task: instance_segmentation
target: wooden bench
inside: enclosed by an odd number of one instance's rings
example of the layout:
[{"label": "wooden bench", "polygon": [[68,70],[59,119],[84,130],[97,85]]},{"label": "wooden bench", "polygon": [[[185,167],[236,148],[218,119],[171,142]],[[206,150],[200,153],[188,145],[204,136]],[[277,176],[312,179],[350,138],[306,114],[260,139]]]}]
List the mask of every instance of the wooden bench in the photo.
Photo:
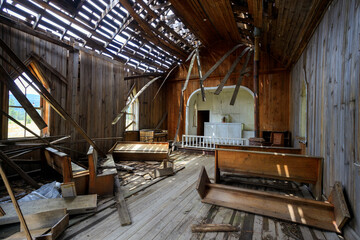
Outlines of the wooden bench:
[{"label": "wooden bench", "polygon": [[302,149],[285,147],[280,147],[260,146],[244,146],[232,145],[228,145],[216,144],[216,148],[226,149],[241,150],[253,151],[268,152],[286,153],[291,154],[302,154]]},{"label": "wooden bench", "polygon": [[322,189],[322,166],[323,158],[319,157],[294,154],[263,152],[225,149],[217,148],[215,151],[215,183],[219,183],[220,179],[220,171],[231,172],[247,175],[268,178],[294,181],[304,183],[309,183],[313,185],[313,192],[316,199],[321,199]]},{"label": "wooden bench", "polygon": [[[99,159],[96,151],[91,145],[88,151],[89,175],[89,193],[95,193],[99,195],[112,195],[114,191],[114,176],[117,175],[117,172],[114,160],[112,154],[107,154],[107,159]],[[101,169],[99,174],[98,167]],[[101,167],[106,167],[102,169]],[[99,160],[101,161],[99,164]]]},{"label": "wooden bench", "polygon": [[169,142],[117,142],[110,151],[113,155],[115,161],[167,161],[168,157],[169,149]]},{"label": "wooden bench", "polygon": [[219,184],[215,184],[211,183],[204,167],[202,167],[196,188],[202,200],[202,202],[230,208],[276,218],[305,225],[336,232],[340,232],[341,229],[350,217],[343,194],[340,183],[336,183],[329,197],[329,202],[318,201],[296,197],[288,196],[260,191],[241,188]]},{"label": "wooden bench", "polygon": [[[88,153],[88,162],[89,168],[85,169],[82,167],[72,162],[70,156],[64,153],[52,148],[46,148],[44,152],[45,158],[48,165],[63,176],[63,183],[75,182],[76,194],[81,195],[91,193],[95,193],[99,195],[113,195],[114,177],[117,173],[115,163],[113,159],[112,154],[107,154],[107,159],[98,164],[98,157],[97,152],[90,146]],[[98,173],[98,165],[101,167],[105,166],[101,173]]]},{"label": "wooden bench", "polygon": [[70,156],[53,148],[49,147],[44,149],[44,153],[47,164],[56,171],[62,175],[63,179],[63,183],[75,182],[75,185],[77,194],[81,195],[83,194],[87,194],[88,190],[89,171],[78,165],[72,162]]}]

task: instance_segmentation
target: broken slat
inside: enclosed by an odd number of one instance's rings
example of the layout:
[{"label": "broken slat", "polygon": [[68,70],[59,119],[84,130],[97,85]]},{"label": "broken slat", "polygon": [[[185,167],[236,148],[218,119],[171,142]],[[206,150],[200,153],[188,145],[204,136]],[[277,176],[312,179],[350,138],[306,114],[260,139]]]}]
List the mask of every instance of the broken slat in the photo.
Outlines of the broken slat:
[{"label": "broken slat", "polygon": [[160,76],[153,79],[144,85],[144,87],[138,92],[137,93],[132,99],[120,112],[113,121],[112,124],[114,125],[119,121],[126,111],[129,106],[143,93],[146,89],[147,88],[153,83],[160,78],[162,77]]},{"label": "broken slat", "polygon": [[4,68],[1,65],[0,68],[1,79],[7,86],[14,96],[18,101],[34,122],[38,127],[40,129],[47,127],[47,125],[43,119],[36,110],[27,98],[11,78]]},{"label": "broken slat", "polygon": [[[255,190],[234,187],[225,185],[208,183],[203,182],[198,185],[198,189],[205,189],[205,195],[200,195],[202,202],[230,208],[238,210],[275,218],[322,229],[340,233],[340,226],[336,224],[334,217],[334,210],[335,206],[331,203],[289,196]],[[205,169],[197,182],[201,182],[200,179],[208,177]]]},{"label": "broken slat", "polygon": [[155,130],[160,129],[160,128],[165,120],[168,114],[168,112],[166,112],[161,119],[155,128]]},{"label": "broken slat", "polygon": [[234,232],[238,231],[238,228],[229,224],[198,224],[190,226],[193,233],[198,232]]},{"label": "broken slat", "polygon": [[244,45],[243,44],[239,44],[235,46],[230,50],[217,62],[211,67],[201,79],[201,84],[203,84],[203,80],[204,81],[209,77],[211,73],[213,73],[226,58],[233,52],[240,47]]},{"label": "broken slat", "polygon": [[[65,209],[55,209],[57,210],[53,210],[41,212],[35,214],[25,215],[24,217],[27,223],[29,230],[41,229],[44,228],[51,227],[54,225],[62,218],[67,214],[67,210]],[[22,224],[20,227],[20,232],[24,231]]]},{"label": "broken slat", "polygon": [[194,63],[196,55],[197,54],[194,54],[191,60],[191,62],[188,71],[186,79],[184,84],[182,88],[180,99],[180,103],[178,117],[177,126],[175,136],[174,138],[172,150],[174,150],[175,143],[177,142],[177,137],[178,135],[181,122],[181,115],[183,107],[184,101],[184,93],[187,88],[188,83],[190,78],[191,73]]},{"label": "broken slat", "polygon": [[[196,49],[196,56],[198,69],[199,79],[202,79],[202,73],[200,59],[199,53],[199,49],[197,47]],[[206,101],[204,86],[200,80],[200,84],[202,99],[204,101]]]},{"label": "broken slat", "polygon": [[246,60],[241,70],[240,69],[240,74],[237,81],[236,86],[234,90],[233,95],[230,102],[230,105],[234,105],[237,97],[238,92],[240,88],[242,81],[242,80],[244,76],[248,71],[246,71],[246,68],[249,62],[250,58],[252,54],[252,51],[249,51],[247,55]]},{"label": "broken slat", "polygon": [[165,82],[170,75],[173,70],[179,66],[177,63],[176,66],[173,67],[168,73],[161,84],[154,97],[152,101],[154,101],[156,97],[160,91],[162,87],[165,83]]},{"label": "broken slat", "polygon": [[115,176],[114,174],[114,188],[116,205],[118,212],[121,225],[122,226],[130,225],[132,223],[131,219],[122,190],[120,184],[117,173]]},{"label": "broken slat", "polygon": [[[245,54],[247,52],[252,48],[248,47],[246,47],[236,59],[231,66],[229,70],[220,83],[218,87],[214,93],[215,95],[219,95],[227,81],[230,76],[235,69],[235,68],[241,59]],[[244,68],[245,64],[247,65],[247,63],[246,62],[243,66]]]}]

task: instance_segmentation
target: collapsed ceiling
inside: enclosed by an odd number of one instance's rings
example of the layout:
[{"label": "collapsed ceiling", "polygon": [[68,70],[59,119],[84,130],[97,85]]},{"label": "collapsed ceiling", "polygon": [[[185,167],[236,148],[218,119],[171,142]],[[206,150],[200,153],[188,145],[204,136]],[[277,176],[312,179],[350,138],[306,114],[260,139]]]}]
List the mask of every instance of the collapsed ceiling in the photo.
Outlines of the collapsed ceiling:
[{"label": "collapsed ceiling", "polygon": [[331,0],[306,0],[298,2],[291,0],[219,0],[215,1],[201,0],[76,0],[69,1],[63,0],[1,0],[0,13],[0,19],[6,17],[20,22],[35,30],[49,32],[64,41],[73,42],[124,63],[128,69],[138,73],[151,72],[163,73],[185,60],[192,50],[198,46],[203,46],[209,49],[218,43],[225,41],[234,45],[238,43],[253,44],[254,39],[253,32],[255,27],[261,28],[261,48],[268,53],[285,67],[289,67],[299,56],[315,28],[318,21]]}]

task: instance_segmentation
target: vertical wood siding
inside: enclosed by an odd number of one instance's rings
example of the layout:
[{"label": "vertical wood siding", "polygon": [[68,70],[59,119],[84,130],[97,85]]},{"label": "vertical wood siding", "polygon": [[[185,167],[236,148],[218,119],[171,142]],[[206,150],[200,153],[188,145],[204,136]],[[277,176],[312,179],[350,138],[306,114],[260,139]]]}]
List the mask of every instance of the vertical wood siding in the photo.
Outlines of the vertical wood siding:
[{"label": "vertical wood siding", "polygon": [[359,112],[360,74],[360,1],[356,0],[341,1],[335,0],[326,13],[303,53],[291,72],[291,114],[290,125],[294,136],[299,136],[300,128],[299,122],[301,85],[305,74],[309,83],[308,90],[308,126],[307,130],[308,138],[307,154],[324,156],[324,193],[328,196],[335,181],[340,181],[344,187],[345,194],[352,210],[352,219],[345,231],[345,236],[349,239],[354,239],[360,237],[360,168],[355,166],[354,162],[360,162],[360,134],[359,130],[360,118]]}]

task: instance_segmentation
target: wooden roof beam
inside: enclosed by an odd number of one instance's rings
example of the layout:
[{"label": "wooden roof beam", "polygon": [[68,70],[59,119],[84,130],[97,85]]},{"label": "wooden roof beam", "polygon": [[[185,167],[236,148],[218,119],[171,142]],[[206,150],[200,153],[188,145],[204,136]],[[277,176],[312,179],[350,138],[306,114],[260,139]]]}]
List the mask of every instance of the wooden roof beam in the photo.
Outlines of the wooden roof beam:
[{"label": "wooden roof beam", "polygon": [[158,44],[161,47],[167,50],[171,53],[177,56],[181,59],[186,59],[187,55],[182,49],[177,46],[170,43],[160,38],[153,33],[154,30],[157,31],[137,14],[133,7],[129,2],[128,0],[119,0],[122,5],[130,14],[139,25],[143,32],[144,32],[145,38],[148,38],[148,40],[154,42],[154,44]]},{"label": "wooden roof beam", "polygon": [[262,28],[263,18],[263,7],[262,0],[247,0],[248,4],[249,13],[251,14],[254,20],[254,26],[260,28]]},{"label": "wooden roof beam", "polygon": [[[193,47],[189,44],[187,40],[183,39],[178,33],[167,25],[167,24],[160,20],[158,26],[161,26],[176,37],[177,38],[183,43],[191,49],[193,49]],[[143,0],[138,0],[137,3],[147,11],[153,19],[159,19],[160,16],[153,11]]]}]

